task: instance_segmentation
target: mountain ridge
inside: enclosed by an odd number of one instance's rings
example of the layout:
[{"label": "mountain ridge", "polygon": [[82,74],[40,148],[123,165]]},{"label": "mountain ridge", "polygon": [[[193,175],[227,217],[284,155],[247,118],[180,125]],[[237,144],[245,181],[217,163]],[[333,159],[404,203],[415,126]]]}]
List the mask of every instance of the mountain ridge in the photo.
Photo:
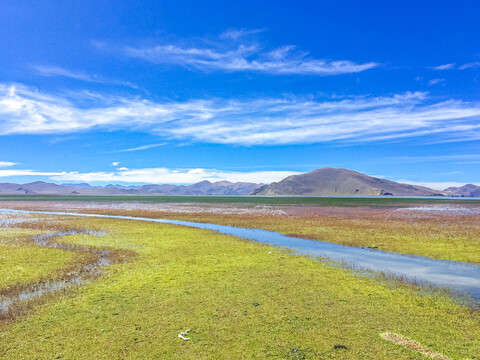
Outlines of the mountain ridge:
[{"label": "mountain ridge", "polygon": [[264,195],[268,196],[285,195],[312,196],[442,196],[465,197],[480,197],[480,186],[472,184],[466,184],[460,187],[450,187],[442,191],[435,190],[427,187],[401,183],[370,176],[351,170],[339,168],[321,168],[302,174],[289,176],[280,181],[269,184],[259,184],[247,182],[231,182],[224,180],[213,182],[206,180],[190,185],[156,184],[150,184],[134,186],[128,186],[117,184],[110,184],[103,186],[93,186],[87,183],[65,183],[60,185],[41,181],[36,181],[24,184],[8,183],[0,183],[0,195],[5,194],[72,195],[227,195]]},{"label": "mountain ridge", "polygon": [[251,192],[250,195],[288,195],[311,196],[447,196],[446,192],[436,190],[421,186],[400,183],[367,175],[351,170],[339,168],[322,168],[304,174],[296,175],[292,175],[279,182],[275,182],[269,185],[263,186]]},{"label": "mountain ridge", "polygon": [[226,181],[211,182],[207,181],[203,181],[195,184],[187,185],[155,184],[150,184],[138,186],[125,186],[117,184],[109,184],[105,186],[95,186],[85,183],[74,184],[72,183],[65,183],[61,185],[40,181],[22,184],[10,183],[0,183],[0,194],[15,195],[28,194],[47,195],[248,195],[252,190],[264,184],[244,182],[239,182],[233,183]]},{"label": "mountain ridge", "polygon": [[460,187],[450,187],[444,190],[446,192],[451,196],[460,197],[480,197],[480,186],[472,184],[466,184]]}]

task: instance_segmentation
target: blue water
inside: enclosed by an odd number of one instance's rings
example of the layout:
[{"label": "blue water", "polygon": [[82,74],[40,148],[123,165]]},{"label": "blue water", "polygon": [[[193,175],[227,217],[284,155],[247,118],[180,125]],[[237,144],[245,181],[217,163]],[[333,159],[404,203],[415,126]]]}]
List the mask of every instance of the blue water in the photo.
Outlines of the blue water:
[{"label": "blue water", "polygon": [[175,220],[124,216],[40,211],[31,211],[0,209],[0,212],[39,214],[59,215],[144,221],[180,225],[197,228],[212,230],[221,233],[272,245],[284,247],[295,250],[298,254],[329,258],[334,260],[346,262],[356,268],[382,272],[401,277],[409,281],[427,284],[439,287],[446,287],[463,292],[469,293],[476,300],[480,299],[480,266],[463,262],[431,259],[425,257],[405,255],[394,253],[341,245],[325,242],[286,236],[279,233],[258,229],[253,229],[222,225]]}]

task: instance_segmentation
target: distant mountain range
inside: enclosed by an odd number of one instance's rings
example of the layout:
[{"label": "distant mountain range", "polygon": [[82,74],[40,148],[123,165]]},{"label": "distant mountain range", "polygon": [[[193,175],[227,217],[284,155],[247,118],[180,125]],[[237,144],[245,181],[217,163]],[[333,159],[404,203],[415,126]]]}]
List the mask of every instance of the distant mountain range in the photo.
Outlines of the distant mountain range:
[{"label": "distant mountain range", "polygon": [[289,176],[281,181],[268,185],[252,183],[220,181],[216,182],[204,181],[190,185],[152,184],[137,186],[125,186],[117,184],[111,184],[104,186],[95,186],[85,183],[65,183],[61,185],[39,181],[25,184],[5,183],[0,183],[0,194],[79,195],[249,195],[272,195],[325,196],[441,196],[480,197],[480,186],[469,184],[459,187],[451,187],[441,191],[431,189],[427,187],[406,184],[373,177],[350,170],[345,169],[323,168],[305,174]]},{"label": "distant mountain range", "polygon": [[313,196],[421,196],[480,196],[480,187],[475,185],[466,185],[460,188],[449,188],[442,191],[434,190],[427,187],[405,184],[369,176],[351,170],[330,168],[323,168],[304,174],[290,176],[279,182],[275,182],[269,185],[265,185],[252,191],[250,195],[290,195]]},{"label": "distant mountain range", "polygon": [[480,186],[475,185],[471,184],[466,184],[466,185],[459,187],[450,187],[446,189],[445,188],[445,192],[450,196],[469,197],[480,197]]},{"label": "distant mountain range", "polygon": [[76,184],[69,183],[60,185],[39,181],[25,184],[5,183],[0,183],[0,194],[34,194],[45,195],[49,194],[56,195],[246,195],[256,188],[264,184],[240,182],[234,183],[223,181],[214,182],[204,181],[191,185],[171,185],[167,184],[161,185],[154,184],[138,186],[126,186],[109,184],[103,187],[97,186],[92,186],[86,183]]}]

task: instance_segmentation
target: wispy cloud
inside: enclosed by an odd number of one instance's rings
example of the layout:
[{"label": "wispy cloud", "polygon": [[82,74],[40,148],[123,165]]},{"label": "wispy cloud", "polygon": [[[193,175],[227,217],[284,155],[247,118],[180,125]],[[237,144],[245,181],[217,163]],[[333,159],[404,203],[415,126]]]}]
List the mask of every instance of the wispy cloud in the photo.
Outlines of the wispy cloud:
[{"label": "wispy cloud", "polygon": [[480,68],[480,62],[471,62],[461,65],[458,66],[454,63],[446,64],[430,67],[434,70],[440,70],[438,71],[457,69],[462,70],[474,68]]},{"label": "wispy cloud", "polygon": [[201,168],[193,169],[146,168],[142,169],[124,169],[113,172],[91,172],[87,173],[67,172],[56,175],[50,177],[50,180],[61,181],[103,182],[154,183],[185,184],[189,184],[207,180],[211,182],[225,180],[233,182],[244,182],[267,183],[275,181],[279,181],[288,176],[298,174],[298,172],[286,171],[264,171],[242,172],[234,172],[211,169],[205,169]]},{"label": "wispy cloud", "polygon": [[455,68],[455,64],[454,63],[450,63],[448,64],[444,64],[432,67],[433,70],[437,70],[440,71],[453,69]]},{"label": "wispy cloud", "polygon": [[165,143],[161,143],[145,145],[137,147],[125,149],[119,150],[116,152],[128,152],[139,151],[154,148],[166,145],[167,143],[163,142]]},{"label": "wispy cloud", "polygon": [[468,63],[463,65],[458,68],[461,70],[463,70],[471,68],[480,68],[480,62],[470,62],[472,63]]},{"label": "wispy cloud", "polygon": [[214,39],[202,39],[180,43],[165,42],[151,46],[134,46],[114,47],[106,44],[96,43],[97,46],[116,52],[128,57],[136,58],[158,64],[170,64],[203,71],[246,72],[256,72],[277,75],[310,75],[325,76],[360,72],[380,66],[377,62],[359,63],[349,60],[338,60],[318,59],[306,52],[297,50],[296,46],[290,45],[268,49],[261,43],[249,36],[262,30],[237,30],[233,29],[225,32]]},{"label": "wispy cloud", "polygon": [[139,88],[134,84],[129,82],[107,79],[100,77],[96,75],[92,75],[84,72],[76,71],[69,70],[62,67],[54,66],[34,65],[33,68],[39,75],[47,77],[65,77],[82,81],[101,84],[118,85],[135,89]]},{"label": "wispy cloud", "polygon": [[229,29],[219,35],[220,40],[221,39],[227,39],[238,40],[238,39],[247,37],[264,31],[264,29],[249,29],[251,30],[245,29]]},{"label": "wispy cloud", "polygon": [[141,183],[149,183],[190,184],[206,180],[214,182],[224,180],[236,182],[270,183],[274,181],[279,181],[288,176],[298,174],[300,172],[288,171],[258,171],[244,172],[197,168],[193,169],[146,168],[138,169],[131,169],[122,167],[110,172],[89,172],[85,173],[73,171],[69,172],[59,172],[37,171],[28,169],[8,170],[0,170],[0,177],[28,176],[39,177],[46,177],[50,180],[55,181],[74,181],[96,183],[110,183],[114,182]]},{"label": "wispy cloud", "polygon": [[451,100],[436,102],[429,98],[427,93],[415,92],[383,97],[353,97],[342,99],[315,100],[295,97],[287,98],[259,98],[246,100],[224,99],[204,99],[181,102],[155,102],[136,97],[126,98],[104,96],[100,94],[82,94],[81,105],[76,102],[79,95],[47,94],[25,86],[0,84],[0,135],[23,134],[75,133],[84,131],[126,129],[148,132],[169,140],[225,144],[250,145],[299,144],[335,141],[345,141],[349,142],[368,141],[403,140],[421,136],[440,141],[463,141],[480,139],[480,103]]},{"label": "wispy cloud", "polygon": [[[301,174],[300,172],[292,171],[253,171],[245,172],[198,168],[192,169],[149,168],[133,169],[122,167],[112,171],[86,172],[68,171],[58,172],[38,171],[26,169],[10,170],[0,170],[0,177],[31,176],[36,178],[43,177],[51,181],[60,182],[86,182],[94,184],[119,183],[191,184],[206,180],[213,182],[225,180],[232,182],[270,183],[280,181],[288,176]],[[465,183],[453,182],[428,182],[414,181],[402,179],[395,179],[395,181],[416,185],[426,186],[434,189],[441,190],[453,186],[461,186]]]},{"label": "wispy cloud", "polygon": [[16,165],[16,163],[15,162],[1,161],[0,162],[0,168],[9,167]]},{"label": "wispy cloud", "polygon": [[85,73],[72,71],[61,67],[53,66],[34,65],[33,67],[39,75],[49,77],[57,76],[66,77],[88,82],[102,82],[94,75],[90,75]]},{"label": "wispy cloud", "polygon": [[62,174],[61,172],[56,172],[38,171],[27,169],[11,169],[7,170],[0,170],[0,177],[4,177],[25,176],[36,176],[34,177],[43,176],[58,176]]},{"label": "wispy cloud", "polygon": [[414,156],[400,156],[390,157],[389,160],[397,162],[401,161],[402,162],[434,162],[432,161],[449,162],[462,163],[466,161],[480,161],[480,154],[445,154],[441,155],[436,155]]},{"label": "wispy cloud", "polygon": [[440,84],[438,83],[442,83],[446,80],[445,79],[437,78],[438,79],[433,79],[428,82],[428,85],[432,86],[433,85]]}]

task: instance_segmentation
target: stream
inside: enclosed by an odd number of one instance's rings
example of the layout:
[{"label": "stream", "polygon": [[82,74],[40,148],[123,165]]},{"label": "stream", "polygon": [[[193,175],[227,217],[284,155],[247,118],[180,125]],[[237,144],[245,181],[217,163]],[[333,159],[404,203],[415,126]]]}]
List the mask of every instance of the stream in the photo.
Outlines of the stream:
[{"label": "stream", "polygon": [[392,275],[417,284],[446,288],[463,293],[469,294],[476,300],[480,300],[480,266],[464,262],[443,260],[437,260],[425,257],[400,254],[396,253],[342,245],[327,242],[291,237],[282,234],[261,229],[252,229],[223,225],[175,220],[114,215],[88,214],[64,212],[34,211],[0,209],[0,212],[30,214],[56,215],[99,218],[145,221],[159,223],[172,224],[211,230],[221,233],[272,245],[288,248],[294,250],[296,254],[327,258],[345,263],[357,270],[368,270]]}]

